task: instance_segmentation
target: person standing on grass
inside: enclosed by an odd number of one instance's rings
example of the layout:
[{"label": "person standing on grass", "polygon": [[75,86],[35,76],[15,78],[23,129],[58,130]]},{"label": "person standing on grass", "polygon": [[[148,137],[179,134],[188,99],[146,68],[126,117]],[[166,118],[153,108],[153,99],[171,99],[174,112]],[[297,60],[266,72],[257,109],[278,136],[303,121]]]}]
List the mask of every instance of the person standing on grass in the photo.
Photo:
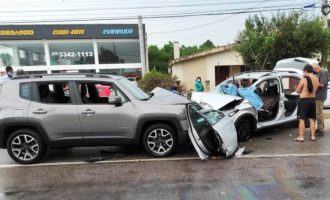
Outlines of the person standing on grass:
[{"label": "person standing on grass", "polygon": [[201,77],[197,77],[195,83],[195,91],[198,92],[203,92],[204,91],[204,87],[201,81]]},{"label": "person standing on grass", "polygon": [[323,136],[324,134],[324,118],[323,109],[324,103],[327,98],[327,93],[328,83],[329,79],[327,71],[323,70],[319,65],[315,64],[316,65],[313,65],[314,70],[319,81],[319,85],[317,90],[316,93],[316,110],[317,126],[316,135],[319,136]]},{"label": "person standing on grass", "polygon": [[300,81],[299,84],[296,89],[296,92],[300,93],[300,98],[298,103],[298,107],[297,116],[299,120],[299,136],[296,138],[294,138],[294,141],[300,142],[304,142],[305,122],[306,119],[309,119],[310,125],[310,135],[311,133],[310,139],[311,141],[315,141],[315,130],[316,108],[316,98],[315,100],[316,93],[319,83],[318,79],[313,73],[314,71],[312,66],[308,64],[303,68],[304,76]]}]

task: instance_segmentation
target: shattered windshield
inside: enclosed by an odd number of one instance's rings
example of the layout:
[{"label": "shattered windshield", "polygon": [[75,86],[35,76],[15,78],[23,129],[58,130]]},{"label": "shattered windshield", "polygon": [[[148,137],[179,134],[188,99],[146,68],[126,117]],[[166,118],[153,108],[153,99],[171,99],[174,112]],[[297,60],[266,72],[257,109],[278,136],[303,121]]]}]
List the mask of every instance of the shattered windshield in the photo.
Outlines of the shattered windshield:
[{"label": "shattered windshield", "polygon": [[202,111],[202,107],[195,105],[191,105],[190,107],[189,105],[190,113],[192,122],[195,128],[196,129],[200,129],[197,127],[201,127],[203,126],[207,123],[211,125],[212,126],[219,122],[223,117],[224,119],[224,114],[218,111],[213,110],[209,110],[204,112]]}]

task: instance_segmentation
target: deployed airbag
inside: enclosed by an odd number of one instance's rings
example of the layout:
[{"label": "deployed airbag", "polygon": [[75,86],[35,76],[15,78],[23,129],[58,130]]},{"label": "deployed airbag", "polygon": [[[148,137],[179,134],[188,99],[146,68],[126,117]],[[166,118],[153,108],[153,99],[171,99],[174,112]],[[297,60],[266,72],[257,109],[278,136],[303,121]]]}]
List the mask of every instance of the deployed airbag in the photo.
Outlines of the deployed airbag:
[{"label": "deployed airbag", "polygon": [[235,96],[239,96],[238,95],[237,89],[238,90],[236,86],[232,84],[228,84],[226,85],[221,85],[220,88],[224,94]]},{"label": "deployed airbag", "polygon": [[247,88],[240,88],[237,90],[239,95],[248,101],[255,109],[259,110],[261,109],[263,105],[263,101],[262,100],[258,95],[254,93],[255,88],[253,87],[249,87]]}]

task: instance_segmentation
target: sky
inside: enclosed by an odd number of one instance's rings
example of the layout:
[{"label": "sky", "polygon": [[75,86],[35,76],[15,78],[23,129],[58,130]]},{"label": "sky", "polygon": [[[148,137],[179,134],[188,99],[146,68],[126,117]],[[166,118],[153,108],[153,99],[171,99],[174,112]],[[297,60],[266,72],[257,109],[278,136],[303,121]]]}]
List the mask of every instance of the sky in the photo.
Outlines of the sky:
[{"label": "sky", "polygon": [[[112,24],[123,23],[138,23],[137,16],[141,15],[146,28],[148,43],[161,47],[166,43],[170,41],[176,41],[183,45],[199,45],[209,39],[216,45],[220,46],[234,42],[239,32],[244,29],[244,23],[249,15],[260,14],[270,16],[276,13],[278,9],[288,9],[282,12],[287,12],[295,8],[301,8],[306,15],[311,16],[321,16],[320,6],[323,0],[0,0],[1,5],[0,10],[0,24],[62,24],[66,23],[73,24],[96,23]],[[316,3],[317,8],[302,9],[304,6],[312,3]],[[244,13],[244,12],[258,11],[254,13]]]}]

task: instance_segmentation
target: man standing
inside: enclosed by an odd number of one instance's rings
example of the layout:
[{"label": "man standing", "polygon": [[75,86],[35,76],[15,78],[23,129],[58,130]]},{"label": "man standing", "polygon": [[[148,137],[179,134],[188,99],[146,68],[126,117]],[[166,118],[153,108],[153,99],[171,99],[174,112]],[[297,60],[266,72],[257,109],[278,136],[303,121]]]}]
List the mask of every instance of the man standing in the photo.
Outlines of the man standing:
[{"label": "man standing", "polygon": [[329,79],[327,71],[323,70],[319,65],[315,64],[316,65],[313,65],[314,70],[319,80],[319,85],[316,94],[316,104],[317,122],[317,126],[316,135],[319,136],[323,136],[324,134],[324,119],[323,110],[324,102],[327,98],[328,79]]},{"label": "man standing", "polygon": [[6,73],[2,78],[1,76],[0,80],[5,80],[12,79],[14,74],[13,68],[11,66],[7,66],[6,69]]},{"label": "man standing", "polygon": [[300,93],[300,98],[298,103],[298,107],[297,116],[299,120],[299,136],[296,138],[294,138],[294,141],[300,142],[304,142],[305,122],[306,119],[309,119],[310,125],[310,139],[311,141],[315,141],[315,129],[316,107],[316,102],[315,98],[316,92],[317,89],[319,84],[318,79],[313,73],[313,68],[311,65],[307,64],[304,68],[303,73],[304,71],[304,77],[300,80],[299,84],[296,89],[296,92]]}]

